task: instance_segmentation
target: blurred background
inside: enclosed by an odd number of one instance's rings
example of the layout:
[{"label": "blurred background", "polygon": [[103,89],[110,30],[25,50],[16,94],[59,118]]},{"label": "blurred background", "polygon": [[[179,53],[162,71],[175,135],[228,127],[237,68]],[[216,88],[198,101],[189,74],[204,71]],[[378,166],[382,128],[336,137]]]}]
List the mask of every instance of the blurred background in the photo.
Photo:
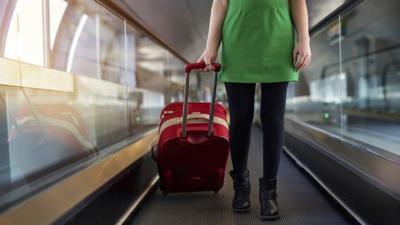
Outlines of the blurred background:
[{"label": "blurred background", "polygon": [[[119,150],[121,146],[157,127],[160,110],[168,103],[182,100],[184,79],[183,68],[185,63],[197,60],[204,48],[206,42],[211,1],[185,0],[166,1],[154,0],[119,0],[103,1],[81,0],[0,0],[0,209],[33,194],[42,187],[40,182],[55,182],[48,177],[60,176],[65,169]],[[400,163],[400,31],[398,26],[400,5],[398,0],[373,1],[365,0],[338,16],[326,18],[347,0],[308,0],[312,40],[312,65],[300,72],[300,81],[289,85],[286,119],[360,147],[357,151],[366,151],[393,162]],[[193,73],[190,83],[190,98],[194,101],[210,100],[211,75]],[[223,83],[218,86],[218,100],[227,105]],[[258,88],[255,118],[255,122],[259,124],[259,92]],[[113,9],[125,9],[117,12]]]}]

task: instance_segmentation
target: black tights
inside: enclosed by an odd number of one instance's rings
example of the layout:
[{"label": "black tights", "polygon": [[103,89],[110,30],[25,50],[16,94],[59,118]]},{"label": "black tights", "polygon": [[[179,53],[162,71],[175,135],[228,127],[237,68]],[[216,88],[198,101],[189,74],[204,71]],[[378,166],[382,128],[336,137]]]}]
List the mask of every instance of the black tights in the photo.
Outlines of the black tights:
[{"label": "black tights", "polygon": [[[284,121],[283,123],[285,109],[286,93],[288,82],[282,82],[278,83],[261,83],[261,104],[260,115],[263,131],[263,176],[268,179],[276,178],[283,144]],[[255,83],[230,83],[226,82],[225,84],[228,100],[230,116],[229,134],[231,143],[231,155],[233,168],[236,173],[244,172],[247,168],[248,154],[254,109]]]}]

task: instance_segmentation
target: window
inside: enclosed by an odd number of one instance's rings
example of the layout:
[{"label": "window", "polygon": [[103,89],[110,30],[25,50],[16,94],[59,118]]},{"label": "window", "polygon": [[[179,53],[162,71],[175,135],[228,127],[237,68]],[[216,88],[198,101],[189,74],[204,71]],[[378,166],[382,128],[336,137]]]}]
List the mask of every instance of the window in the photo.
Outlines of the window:
[{"label": "window", "polygon": [[42,9],[42,0],[17,0],[12,15],[11,21],[8,27],[7,36],[5,44],[5,51],[4,56],[7,58],[13,59],[37,65],[44,65],[43,42],[43,32]]}]

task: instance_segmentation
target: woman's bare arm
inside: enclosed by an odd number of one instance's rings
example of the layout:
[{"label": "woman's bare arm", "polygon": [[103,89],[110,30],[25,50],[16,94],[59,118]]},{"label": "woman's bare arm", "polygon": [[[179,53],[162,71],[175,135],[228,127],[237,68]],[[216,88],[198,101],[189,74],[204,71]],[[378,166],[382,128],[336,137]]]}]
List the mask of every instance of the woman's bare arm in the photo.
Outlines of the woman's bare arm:
[{"label": "woman's bare arm", "polygon": [[308,15],[306,3],[306,0],[290,0],[290,8],[291,14],[293,21],[297,34],[297,45],[293,52],[293,59],[296,69],[298,70],[302,69],[310,64],[311,58],[310,39],[309,34]]},{"label": "woman's bare arm", "polygon": [[228,0],[213,0],[213,4],[212,4],[208,35],[206,48],[201,56],[197,61],[204,61],[207,66],[206,70],[211,69],[211,63],[215,61],[217,57],[218,51],[221,41],[221,37],[222,29],[227,9],[228,5]]}]

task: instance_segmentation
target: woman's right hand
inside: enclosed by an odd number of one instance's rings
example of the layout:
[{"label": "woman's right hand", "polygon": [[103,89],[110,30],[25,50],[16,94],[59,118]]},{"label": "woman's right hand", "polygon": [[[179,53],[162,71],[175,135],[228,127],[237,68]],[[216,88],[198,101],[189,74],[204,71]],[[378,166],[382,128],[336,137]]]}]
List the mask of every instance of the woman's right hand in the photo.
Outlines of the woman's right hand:
[{"label": "woman's right hand", "polygon": [[197,61],[198,62],[205,62],[206,66],[206,67],[201,71],[206,72],[213,70],[215,68],[213,68],[211,63],[214,63],[216,61],[217,57],[217,51],[209,50],[210,49],[205,49],[203,53]]}]

